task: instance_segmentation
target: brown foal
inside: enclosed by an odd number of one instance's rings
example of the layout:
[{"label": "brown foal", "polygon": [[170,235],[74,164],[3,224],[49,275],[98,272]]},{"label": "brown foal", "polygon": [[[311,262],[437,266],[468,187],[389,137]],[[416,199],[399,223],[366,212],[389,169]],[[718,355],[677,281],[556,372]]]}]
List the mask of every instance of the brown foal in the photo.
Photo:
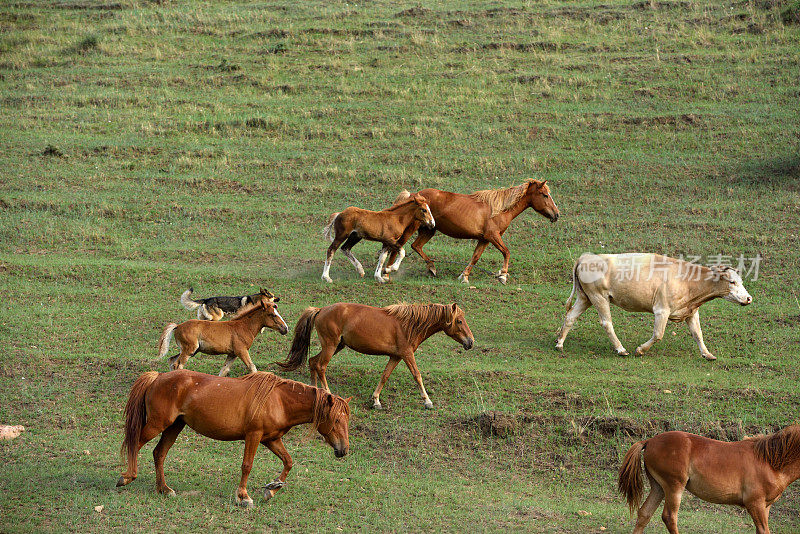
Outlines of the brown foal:
[{"label": "brown foal", "polygon": [[413,354],[421,343],[434,334],[441,331],[460,343],[468,350],[474,345],[474,339],[465,319],[464,312],[454,302],[451,306],[439,304],[399,304],[381,308],[351,303],[338,303],[322,308],[307,308],[297,323],[290,353],[285,361],[276,363],[285,370],[294,370],[301,366],[307,358],[311,333],[316,327],[321,345],[321,351],[308,361],[311,373],[316,385],[320,380],[325,389],[329,391],[326,375],[326,369],[332,357],[346,346],[358,352],[373,355],[389,355],[389,360],[372,397],[374,409],[382,409],[379,394],[400,360],[405,362],[418,385],[426,408],[433,408],[433,404],[428,396]]},{"label": "brown foal", "polygon": [[165,483],[164,459],[180,432],[187,425],[202,435],[221,441],[245,440],[245,449],[236,501],[239,505],[248,507],[254,504],[247,491],[247,482],[259,444],[264,445],[282,460],[283,469],[277,478],[265,487],[264,496],[268,501],[283,486],[292,467],[292,460],[281,439],[294,426],[310,422],[334,450],[336,457],[343,457],[349,452],[349,400],[331,394],[323,390],[267,373],[256,373],[237,378],[223,378],[187,370],[162,373],[152,371],[144,374],[133,384],[125,410],[125,435],[122,447],[123,458],[127,458],[127,469],[117,482],[117,487],[127,485],[138,477],[138,452],[149,441],[161,434],[161,438],[153,452],[158,493],[174,496],[176,492]]},{"label": "brown foal", "polygon": [[[427,200],[436,222],[436,228],[420,228],[418,236],[411,246],[425,261],[430,273],[436,277],[434,262],[421,248],[439,231],[451,237],[459,239],[476,239],[477,243],[472,258],[459,278],[465,283],[469,283],[469,276],[473,267],[477,262],[488,245],[493,244],[504,257],[503,266],[496,276],[502,284],[507,282],[510,257],[510,252],[502,240],[502,236],[515,218],[528,208],[532,208],[540,214],[554,222],[559,218],[559,210],[552,198],[546,182],[531,179],[520,185],[505,189],[480,191],[470,194],[460,194],[434,189],[426,189],[419,192]],[[391,256],[388,264],[393,265],[394,260]]]},{"label": "brown foal", "polygon": [[[758,534],[769,534],[768,519],[770,508],[790,483],[800,478],[800,426],[793,425],[771,435],[754,437],[735,442],[723,442],[688,433],[675,431],[660,434],[648,440],[635,443],[628,451],[619,472],[618,488],[625,497],[632,512],[639,508],[634,534],[641,534],[660,503],[664,499],[662,518],[670,534],[678,534],[677,516],[683,492],[687,490],[701,499],[712,503],[736,505],[746,508],[753,520]],[[643,450],[644,469],[650,484],[651,492],[640,509],[639,506],[644,489],[639,457]]]},{"label": "brown foal", "polygon": [[180,324],[170,323],[165,327],[159,342],[159,357],[163,357],[168,353],[170,337],[174,337],[180,348],[180,354],[169,358],[171,370],[182,369],[190,357],[199,352],[212,355],[226,354],[227,358],[218,376],[225,376],[229,373],[231,364],[239,357],[252,373],[258,372],[250,357],[249,350],[256,336],[266,327],[273,329],[284,335],[288,332],[288,327],[280,315],[274,302],[265,299],[245,307],[229,321],[190,320]]},{"label": "brown foal", "polygon": [[423,225],[433,228],[435,223],[427,202],[423,196],[402,191],[392,206],[382,211],[372,211],[354,207],[348,207],[344,211],[332,214],[330,222],[325,228],[323,233],[332,242],[328,249],[322,277],[324,281],[333,282],[329,275],[332,258],[341,244],[343,253],[355,267],[360,276],[364,277],[364,268],[351,251],[353,246],[363,239],[381,242],[384,246],[381,251],[375,273],[375,279],[381,283],[387,282],[388,278],[384,277],[384,262],[389,254],[398,252],[413,234]]}]

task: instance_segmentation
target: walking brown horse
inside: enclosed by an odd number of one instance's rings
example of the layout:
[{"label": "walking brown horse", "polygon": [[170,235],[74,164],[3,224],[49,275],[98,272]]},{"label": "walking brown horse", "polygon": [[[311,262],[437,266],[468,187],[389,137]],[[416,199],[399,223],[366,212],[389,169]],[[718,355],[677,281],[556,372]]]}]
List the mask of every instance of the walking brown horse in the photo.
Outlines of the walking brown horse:
[{"label": "walking brown horse", "polygon": [[426,408],[434,407],[425,389],[420,372],[416,364],[414,353],[421,343],[434,334],[441,331],[461,344],[468,350],[474,345],[474,339],[465,319],[464,312],[454,302],[451,306],[439,304],[398,304],[380,308],[354,303],[338,303],[321,308],[307,308],[297,323],[290,353],[285,361],[276,363],[283,369],[291,371],[301,366],[307,358],[311,333],[316,328],[321,344],[321,351],[309,361],[309,368],[316,384],[320,381],[325,389],[329,391],[326,375],[326,369],[332,357],[346,346],[358,352],[371,355],[389,355],[389,360],[372,397],[374,409],[382,409],[379,395],[390,375],[401,360],[405,362],[418,385]]},{"label": "walking brown horse", "polygon": [[284,335],[288,332],[288,327],[278,312],[276,304],[270,300],[262,299],[256,303],[244,307],[231,320],[222,322],[201,320],[190,320],[180,324],[170,323],[165,327],[159,342],[159,357],[163,357],[168,353],[170,337],[174,337],[180,348],[180,354],[169,358],[171,369],[182,369],[190,357],[199,352],[212,355],[226,354],[227,358],[218,376],[227,376],[234,360],[239,357],[252,373],[258,372],[249,355],[249,350],[256,336],[266,327],[273,329]]},{"label": "walking brown horse", "polygon": [[381,242],[383,245],[374,276],[378,282],[385,283],[389,279],[383,276],[386,257],[391,253],[396,255],[408,240],[423,224],[434,229],[435,221],[427,202],[421,194],[412,195],[404,190],[397,198],[392,206],[382,211],[372,211],[350,206],[341,212],[332,214],[330,222],[324,229],[323,233],[332,242],[328,249],[322,277],[323,281],[332,282],[329,274],[332,257],[341,244],[343,253],[355,267],[360,276],[364,276],[364,268],[351,251],[352,247],[363,239]]},{"label": "walking brown horse", "polygon": [[[502,253],[504,260],[502,269],[498,272],[497,277],[501,283],[507,284],[510,253],[503,241],[502,236],[515,218],[528,208],[532,208],[540,214],[554,222],[559,218],[560,212],[552,198],[546,181],[530,179],[523,184],[505,189],[478,191],[468,195],[449,192],[436,189],[425,189],[418,193],[426,198],[437,224],[435,228],[420,228],[417,238],[410,246],[424,259],[431,275],[436,276],[434,262],[421,248],[439,231],[451,237],[459,239],[476,239],[477,243],[472,257],[459,279],[465,283],[469,283],[469,274],[490,242]],[[395,266],[395,252],[388,260],[389,265]]]},{"label": "walking brown horse", "polygon": [[128,468],[118,480],[117,487],[127,485],[138,477],[138,452],[149,441],[161,434],[161,438],[153,452],[158,493],[174,496],[176,492],[165,483],[164,464],[167,453],[186,424],[203,436],[222,441],[245,440],[245,449],[236,501],[239,505],[249,507],[253,502],[247,491],[247,482],[259,443],[266,447],[281,459],[284,468],[277,478],[265,487],[264,496],[267,501],[284,486],[293,462],[281,439],[294,426],[310,422],[334,450],[336,457],[343,457],[349,452],[349,400],[331,394],[326,391],[268,373],[259,372],[237,378],[223,378],[187,370],[162,373],[153,371],[142,374],[132,387],[125,409],[125,432],[121,452]]},{"label": "walking brown horse", "polygon": [[[627,453],[619,472],[618,489],[626,498],[632,514],[638,507],[638,518],[633,534],[641,534],[662,500],[665,500],[662,518],[670,534],[678,534],[677,515],[683,492],[687,490],[701,499],[712,503],[736,505],[746,508],[753,520],[758,534],[769,534],[768,518],[771,505],[776,501],[789,484],[800,478],[800,426],[792,425],[770,435],[754,437],[735,442],[723,442],[688,433],[675,431],[660,434],[648,440],[635,443]],[[644,469],[652,490],[643,505],[639,507],[644,488],[642,480],[639,456],[643,452]]]}]

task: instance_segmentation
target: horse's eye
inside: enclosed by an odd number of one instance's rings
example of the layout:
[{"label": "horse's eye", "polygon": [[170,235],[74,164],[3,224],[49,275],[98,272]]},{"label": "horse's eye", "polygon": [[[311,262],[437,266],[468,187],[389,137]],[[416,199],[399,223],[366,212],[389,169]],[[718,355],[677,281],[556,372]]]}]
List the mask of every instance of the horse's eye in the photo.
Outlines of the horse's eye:
[{"label": "horse's eye", "polygon": [[543,196],[544,198],[548,198],[549,196],[548,194],[544,193]]},{"label": "horse's eye", "polygon": [[462,321],[461,320],[457,320],[457,324],[460,324],[458,325],[462,324]]}]

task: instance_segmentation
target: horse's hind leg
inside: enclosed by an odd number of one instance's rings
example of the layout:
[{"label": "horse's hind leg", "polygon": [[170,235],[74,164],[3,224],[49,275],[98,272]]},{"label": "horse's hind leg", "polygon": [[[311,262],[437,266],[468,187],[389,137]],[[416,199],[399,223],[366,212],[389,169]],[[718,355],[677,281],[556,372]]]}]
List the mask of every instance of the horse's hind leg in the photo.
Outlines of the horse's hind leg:
[{"label": "horse's hind leg", "polygon": [[382,390],[389,378],[391,374],[401,360],[399,357],[392,356],[388,361],[381,377],[372,397],[373,401],[373,408],[378,410],[383,409],[379,399],[379,396]]},{"label": "horse's hind leg", "polygon": [[679,534],[677,523],[677,517],[686,481],[682,483],[676,483],[664,488],[665,498],[664,508],[662,514],[662,519],[665,524],[667,529],[670,534]]},{"label": "horse's hind leg", "polygon": [[647,498],[638,511],[636,525],[632,534],[642,534],[644,529],[651,519],[664,497],[664,492],[661,486],[655,480],[646,469],[644,469],[650,484],[651,491]]},{"label": "horse's hind leg", "polygon": [[116,485],[118,487],[126,485],[136,479],[138,475],[138,458],[140,449],[147,443],[158,435],[172,423],[170,422],[161,422],[154,416],[150,415],[147,422],[141,430],[138,443],[137,443],[135,452],[128,456],[129,461],[126,472],[122,474]]},{"label": "horse's hind leg", "polygon": [[169,358],[172,370],[183,369],[190,356],[191,356],[197,353],[199,349],[199,344],[197,340],[189,341],[184,339],[179,341],[176,336],[176,341],[181,348],[180,354],[175,357]]},{"label": "horse's hind leg", "polygon": [[342,246],[341,250],[355,268],[360,276],[364,278],[365,272],[363,266],[354,255],[351,250],[354,245],[361,241],[361,238],[354,231],[347,239]]},{"label": "horse's hind leg", "polygon": [[229,374],[232,363],[236,360],[237,356],[236,354],[232,354],[227,356],[225,362],[220,371],[218,376],[226,376]]},{"label": "horse's hind leg", "polygon": [[421,258],[425,261],[430,274],[435,277],[436,273],[434,262],[423,250],[423,246],[435,235],[435,230],[431,230],[426,228],[420,227],[416,240],[411,244],[411,248],[420,255]]},{"label": "horse's hind leg", "polygon": [[293,463],[291,458],[280,438],[272,441],[262,442],[267,448],[280,458],[283,464],[283,469],[279,476],[272,482],[266,485],[264,489],[264,497],[267,501],[274,496],[284,485],[287,477],[292,467]]},{"label": "horse's hind leg", "polygon": [[309,360],[309,366],[316,385],[318,378],[321,383],[323,388],[330,394],[330,389],[327,382],[326,375],[326,370],[329,363],[333,356],[343,349],[345,345],[342,339],[340,338],[335,348],[331,349],[334,343],[329,340],[321,340],[323,346],[319,353],[313,358]]},{"label": "horse's hind leg", "polygon": [[156,475],[157,492],[170,496],[175,496],[175,491],[166,484],[164,472],[164,464],[167,453],[175,441],[185,425],[183,417],[179,417],[175,422],[162,432],[162,436],[153,452]]},{"label": "horse's hind leg", "polygon": [[472,258],[459,278],[463,283],[468,284],[469,282],[469,276],[473,267],[477,262],[486,248],[490,242],[483,240],[479,240],[474,251]]},{"label": "horse's hind leg", "polygon": [[333,282],[329,275],[330,268],[333,256],[334,256],[335,252],[339,247],[346,239],[337,234],[333,241],[329,247],[327,252],[325,264],[322,275],[321,279],[327,282]]}]

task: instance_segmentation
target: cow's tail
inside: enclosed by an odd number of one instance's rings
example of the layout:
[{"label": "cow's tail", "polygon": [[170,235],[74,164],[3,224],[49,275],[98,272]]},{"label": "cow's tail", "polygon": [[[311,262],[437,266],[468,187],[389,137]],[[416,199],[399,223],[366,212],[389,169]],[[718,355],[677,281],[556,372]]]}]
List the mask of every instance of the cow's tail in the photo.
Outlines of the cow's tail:
[{"label": "cow's tail", "polygon": [[160,338],[159,345],[159,352],[158,357],[160,358],[164,357],[167,353],[169,349],[170,338],[171,338],[175,329],[179,325],[176,323],[170,323],[166,325],[166,326]]},{"label": "cow's tail", "polygon": [[329,223],[323,228],[323,234],[325,238],[332,242],[334,241],[335,237],[334,224],[336,220],[340,213],[341,212],[337,212],[330,215]]},{"label": "cow's tail", "polygon": [[[120,452],[124,462],[127,460],[128,468],[127,474],[129,478],[136,478],[136,462],[139,449],[138,445],[140,441],[141,433],[147,419],[145,397],[147,392],[159,375],[157,371],[150,371],[141,375],[132,386],[124,412],[125,416],[124,438]],[[124,474],[117,485],[124,485]]]},{"label": "cow's tail", "polygon": [[318,308],[310,307],[305,310],[296,324],[294,336],[289,354],[284,362],[275,362],[278,366],[287,371],[292,371],[300,367],[306,361],[310,344],[310,337],[315,327],[315,319],[322,309]]},{"label": "cow's tail", "polygon": [[190,287],[190,288],[182,293],[180,299],[181,304],[188,310],[193,310],[201,306],[201,302],[194,301],[191,297],[194,289]]},{"label": "cow's tail", "polygon": [[627,453],[619,470],[618,483],[618,489],[620,493],[624,495],[628,504],[631,514],[633,514],[639,507],[644,490],[642,475],[642,467],[640,457],[642,451],[646,445],[646,441],[640,441],[633,444]]},{"label": "cow's tail", "polygon": [[578,267],[580,259],[575,262],[572,272],[572,279],[573,285],[572,290],[566,302],[566,311],[570,311],[572,307],[573,303],[573,299],[581,289],[579,284],[578,275]]}]

